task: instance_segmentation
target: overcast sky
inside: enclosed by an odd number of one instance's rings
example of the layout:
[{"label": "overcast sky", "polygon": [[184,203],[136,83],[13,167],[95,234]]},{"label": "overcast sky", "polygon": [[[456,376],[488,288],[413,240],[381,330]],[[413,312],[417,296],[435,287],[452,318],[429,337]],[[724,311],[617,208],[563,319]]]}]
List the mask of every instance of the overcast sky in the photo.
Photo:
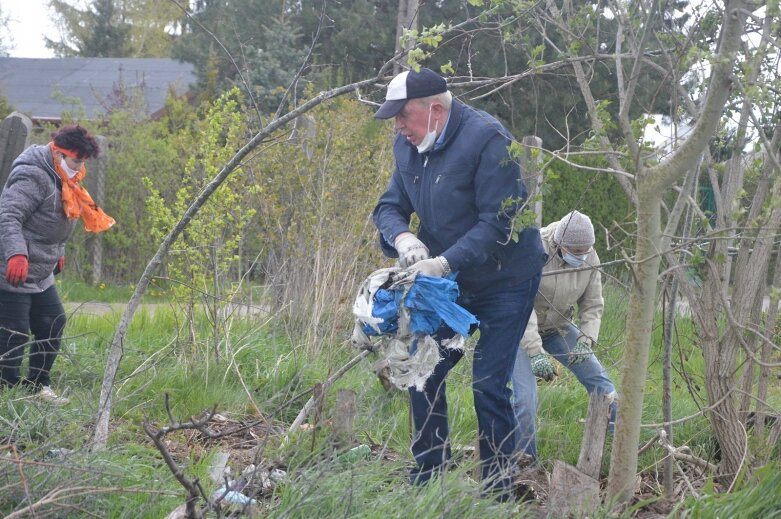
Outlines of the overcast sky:
[{"label": "overcast sky", "polygon": [[53,57],[53,52],[45,47],[44,33],[52,39],[56,39],[57,33],[48,10],[48,0],[12,0],[2,2],[2,13],[9,16],[9,28],[13,41],[13,47],[8,54],[12,57],[35,58],[46,58]]}]

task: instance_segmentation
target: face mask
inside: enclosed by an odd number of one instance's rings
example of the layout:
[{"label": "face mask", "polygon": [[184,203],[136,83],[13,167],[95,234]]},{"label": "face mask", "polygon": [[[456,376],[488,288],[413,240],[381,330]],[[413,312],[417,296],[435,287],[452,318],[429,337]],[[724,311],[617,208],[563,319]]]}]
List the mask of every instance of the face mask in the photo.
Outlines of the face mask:
[{"label": "face mask", "polygon": [[562,256],[563,261],[569,265],[576,268],[581,267],[585,261],[587,255],[582,255],[578,256],[574,255],[569,252],[565,252]]},{"label": "face mask", "polygon": [[79,171],[80,170],[74,170],[70,168],[67,164],[65,159],[61,157],[61,162],[60,164],[61,168],[65,171],[69,178],[73,178]]},{"label": "face mask", "polygon": [[[421,143],[417,147],[419,154],[426,153],[432,149],[437,137],[438,121],[436,121],[434,130],[427,133]],[[428,129],[430,126],[431,112],[432,105],[430,105],[427,126]]]}]

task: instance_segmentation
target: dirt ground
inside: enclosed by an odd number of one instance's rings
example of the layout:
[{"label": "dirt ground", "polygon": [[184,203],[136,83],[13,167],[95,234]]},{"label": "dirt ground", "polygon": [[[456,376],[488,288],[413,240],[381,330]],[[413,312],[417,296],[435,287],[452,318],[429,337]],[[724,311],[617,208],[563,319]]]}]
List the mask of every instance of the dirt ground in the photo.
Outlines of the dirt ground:
[{"label": "dirt ground", "polygon": [[[271,422],[263,417],[252,417],[240,419],[217,414],[208,423],[205,429],[208,434],[194,429],[178,431],[167,438],[164,444],[175,461],[182,463],[187,460],[198,461],[217,448],[221,452],[234,477],[247,473],[250,480],[241,492],[260,501],[273,495],[273,485],[268,476],[275,471],[285,471],[286,467],[281,462],[267,459],[264,454],[270,442],[280,442],[288,429],[284,424]],[[687,492],[694,475],[690,474],[688,483],[681,475],[675,483],[676,497],[670,499],[660,498],[658,492],[661,487],[656,474],[648,473],[638,477],[634,499],[627,506],[634,506],[638,503],[646,502],[632,517],[643,519],[660,519],[666,517]],[[551,474],[539,466],[521,468],[516,480],[517,486],[516,492],[518,500],[525,502],[524,511],[531,517],[548,517],[547,505],[551,484]],[[396,461],[403,458],[403,454],[389,452],[380,445],[369,445],[373,457],[381,456],[385,459]],[[461,460],[465,461],[474,453],[464,452]],[[600,484],[603,492],[606,482],[602,480]]]}]

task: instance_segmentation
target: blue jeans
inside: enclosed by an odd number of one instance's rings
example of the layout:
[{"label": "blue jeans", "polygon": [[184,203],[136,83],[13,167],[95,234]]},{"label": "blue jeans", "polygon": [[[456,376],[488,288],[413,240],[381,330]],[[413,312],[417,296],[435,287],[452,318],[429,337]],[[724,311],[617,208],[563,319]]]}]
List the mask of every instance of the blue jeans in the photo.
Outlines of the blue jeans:
[{"label": "blue jeans", "polygon": [[[485,293],[462,293],[457,302],[479,318],[480,337],[475,347],[472,384],[475,410],[477,415],[482,479],[490,489],[503,492],[513,487],[510,473],[512,456],[515,449],[515,423],[508,386],[520,339],[530,316],[540,279],[539,275],[519,285]],[[445,377],[463,356],[463,352],[440,348],[441,360],[427,381],[423,392],[410,387],[409,392],[415,432],[411,449],[417,464],[409,476],[412,484],[423,484],[435,473],[443,469],[451,458],[449,439]],[[434,336],[438,341],[454,336],[454,332],[443,326]]]},{"label": "blue jeans", "polygon": [[[21,383],[28,384],[34,387],[46,386],[50,384],[50,372],[60,347],[60,341],[66,321],[64,309],[54,285],[41,293],[25,294],[0,290],[0,386],[12,386]],[[20,371],[25,348],[29,341],[29,359],[28,374],[25,380],[20,380]],[[35,337],[35,341],[30,342],[30,334]]]},{"label": "blue jeans", "polygon": [[[531,374],[530,358],[522,351],[517,357],[512,378],[513,396],[513,407],[518,427],[517,443],[519,450],[531,456],[533,460],[537,461],[536,430],[535,424],[537,403],[536,379]],[[574,374],[589,394],[596,391],[600,394],[609,394],[615,392],[615,387],[604,368],[593,354],[579,364],[570,364],[568,354],[577,342],[580,333],[574,325],[567,323],[561,330],[542,337],[543,349]],[[610,407],[610,430],[614,425],[617,408],[617,403],[615,400]]]}]

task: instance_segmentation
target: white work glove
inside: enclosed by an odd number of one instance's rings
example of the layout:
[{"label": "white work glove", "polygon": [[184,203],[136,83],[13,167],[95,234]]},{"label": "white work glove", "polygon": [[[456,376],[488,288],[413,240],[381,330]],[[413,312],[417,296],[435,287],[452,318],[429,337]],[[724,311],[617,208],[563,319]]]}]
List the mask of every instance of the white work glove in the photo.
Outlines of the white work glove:
[{"label": "white work glove", "polygon": [[433,277],[443,277],[450,273],[450,268],[446,259],[442,256],[438,256],[436,257],[422,260],[407,268],[404,272],[414,275],[421,274]]},{"label": "white work glove", "polygon": [[410,232],[403,232],[396,237],[394,246],[398,253],[399,257],[399,266],[405,269],[422,260],[429,259],[429,250],[415,235]]},{"label": "white work glove", "polygon": [[585,337],[581,337],[569,353],[568,358],[570,364],[575,365],[581,363],[590,357],[593,353],[592,348],[591,350],[592,341]]},{"label": "white work glove", "polygon": [[548,354],[543,353],[530,357],[531,363],[532,373],[537,377],[547,381],[551,381],[555,378],[556,374],[553,366],[549,359]]}]

